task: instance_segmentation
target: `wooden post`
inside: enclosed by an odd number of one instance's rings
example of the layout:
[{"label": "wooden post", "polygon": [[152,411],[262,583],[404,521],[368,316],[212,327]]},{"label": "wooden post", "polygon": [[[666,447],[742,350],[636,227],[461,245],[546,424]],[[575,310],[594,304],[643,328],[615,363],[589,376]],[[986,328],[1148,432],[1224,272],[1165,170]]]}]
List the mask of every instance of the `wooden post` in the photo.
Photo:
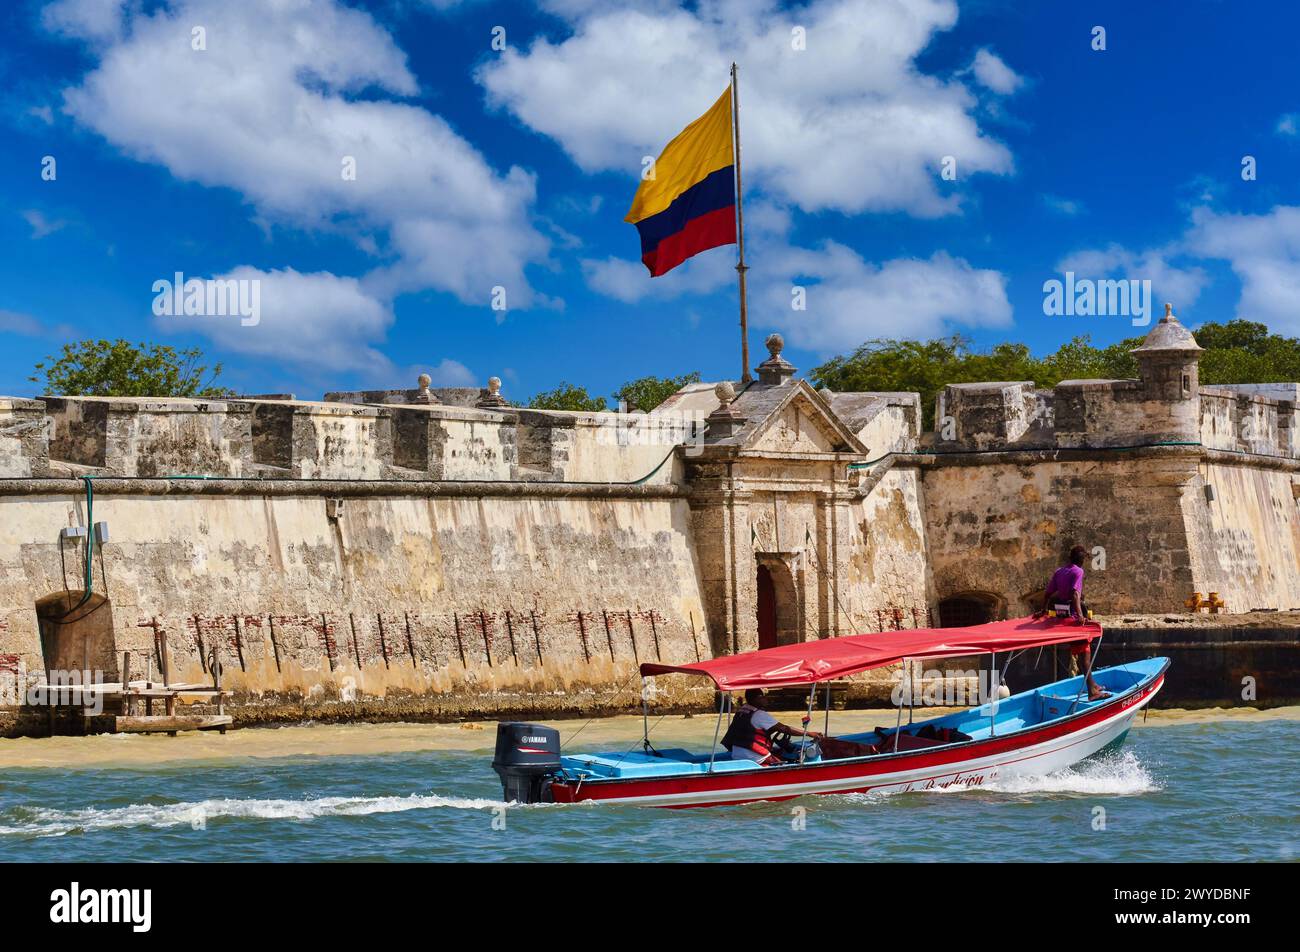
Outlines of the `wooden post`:
[{"label": "wooden post", "polygon": [[457,646],[459,655],[463,667],[467,667],[463,643],[459,621],[458,613],[453,614]]},{"label": "wooden post", "polygon": [[517,667],[519,662],[513,630],[511,611],[507,609],[505,614],[505,618],[512,657]]},{"label": "wooden post", "polygon": [[278,673],[282,672],[280,653],[279,647],[275,632],[274,623],[274,616],[268,613],[268,625],[269,635],[273,649],[274,658]]},{"label": "wooden post", "polygon": [[544,661],[540,639],[540,633],[536,611],[530,609],[530,614],[534,636],[535,648],[539,665],[544,665]]},{"label": "wooden post", "polygon": [[233,620],[235,635],[235,641],[237,654],[241,669],[246,671],[246,666],[243,652],[242,639],[242,632],[238,615],[233,615]]},{"label": "wooden post", "polygon": [[169,651],[164,631],[160,634],[155,617],[153,623],[155,638],[159,646],[160,663],[164,687],[170,686],[169,667]]},{"label": "wooden post", "polygon": [[389,660],[385,634],[382,617],[382,612],[377,612],[378,630],[382,657],[386,668],[389,668]]},{"label": "wooden post", "polygon": [[418,665],[411,632],[409,615],[409,611],[404,612],[406,641],[413,668],[418,669]]},{"label": "wooden post", "polygon": [[206,674],[207,672],[207,654],[201,634],[200,618],[198,614],[192,615],[195,628],[195,637],[200,659],[201,667]]},{"label": "wooden post", "polygon": [[608,611],[602,608],[602,615],[607,638],[608,647],[612,663],[616,660],[614,647],[609,622]]},{"label": "wooden post", "polygon": [[[216,695],[218,715],[224,715],[224,694],[222,693],[222,681],[223,667],[218,649],[214,645],[213,652],[213,656],[211,668],[214,679],[214,687],[218,693]],[[223,724],[219,729],[220,733],[225,734],[225,727]]]},{"label": "wooden post", "polygon": [[123,689],[124,713],[128,716],[132,716],[132,699],[130,693],[131,667],[131,652],[128,650],[123,652],[121,676]]}]

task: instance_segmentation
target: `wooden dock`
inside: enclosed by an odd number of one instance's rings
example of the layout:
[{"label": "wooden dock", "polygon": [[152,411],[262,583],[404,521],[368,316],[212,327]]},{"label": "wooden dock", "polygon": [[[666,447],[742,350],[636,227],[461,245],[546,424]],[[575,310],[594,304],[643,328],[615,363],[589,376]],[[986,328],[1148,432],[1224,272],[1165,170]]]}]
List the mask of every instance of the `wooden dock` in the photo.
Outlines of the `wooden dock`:
[{"label": "wooden dock", "polygon": [[[36,686],[59,703],[49,703],[51,733],[54,733],[56,706],[94,708],[102,713],[84,714],[87,732],[128,733],[164,733],[174,736],[181,731],[216,729],[222,734],[234,719],[224,711],[225,700],[233,693],[221,686],[222,664],[214,649],[209,669],[213,674],[213,683],[170,683],[165,649],[162,656],[162,681],[155,680],[150,669],[144,678],[131,680],[132,657],[129,651],[123,653],[122,681],[79,685],[67,684],[45,684]],[[183,697],[205,700],[216,705],[216,714],[187,714],[177,711]],[[155,713],[155,703],[162,710]],[[121,713],[107,713],[114,709]]]}]

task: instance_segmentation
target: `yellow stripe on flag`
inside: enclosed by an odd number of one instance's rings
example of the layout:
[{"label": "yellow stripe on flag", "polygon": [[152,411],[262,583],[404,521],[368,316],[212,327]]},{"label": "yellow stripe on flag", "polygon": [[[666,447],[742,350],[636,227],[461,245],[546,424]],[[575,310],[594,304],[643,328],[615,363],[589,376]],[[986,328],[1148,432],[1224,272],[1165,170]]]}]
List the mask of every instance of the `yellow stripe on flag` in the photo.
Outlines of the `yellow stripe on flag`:
[{"label": "yellow stripe on flag", "polygon": [[729,87],[707,112],[689,125],[665,147],[655,163],[655,178],[642,180],[625,221],[635,223],[664,210],[684,191],[718,170],[734,164],[731,109],[731,92]]}]

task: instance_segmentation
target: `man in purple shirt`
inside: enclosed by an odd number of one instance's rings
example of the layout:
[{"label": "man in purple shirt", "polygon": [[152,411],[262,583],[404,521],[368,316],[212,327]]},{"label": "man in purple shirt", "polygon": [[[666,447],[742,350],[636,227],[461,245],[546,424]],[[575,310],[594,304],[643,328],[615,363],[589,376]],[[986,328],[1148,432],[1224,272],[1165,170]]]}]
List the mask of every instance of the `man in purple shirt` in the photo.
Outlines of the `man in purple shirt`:
[{"label": "man in purple shirt", "polygon": [[[1060,616],[1068,612],[1081,627],[1085,622],[1086,616],[1082,601],[1082,588],[1084,576],[1083,564],[1087,555],[1087,549],[1081,545],[1076,545],[1070,550],[1069,563],[1057,569],[1051,578],[1045,592],[1042,609],[1033,616],[1037,619],[1052,612]],[[1110,696],[1091,676],[1091,656],[1089,642],[1085,641],[1071,648],[1071,656],[1081,656],[1090,700],[1100,700]]]}]

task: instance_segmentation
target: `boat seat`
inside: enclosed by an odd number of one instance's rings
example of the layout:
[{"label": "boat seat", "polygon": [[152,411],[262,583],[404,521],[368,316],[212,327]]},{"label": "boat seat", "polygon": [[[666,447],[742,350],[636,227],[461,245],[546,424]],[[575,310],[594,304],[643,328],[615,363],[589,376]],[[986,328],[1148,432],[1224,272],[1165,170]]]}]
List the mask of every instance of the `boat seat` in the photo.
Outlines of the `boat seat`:
[{"label": "boat seat", "polygon": [[[939,746],[944,746],[947,742],[935,739],[918,737],[906,732],[902,732],[897,735],[897,749],[895,745],[895,734],[884,735],[876,745],[880,753],[894,753],[896,748],[899,752]],[[883,735],[882,729],[877,729],[877,736]]]}]

